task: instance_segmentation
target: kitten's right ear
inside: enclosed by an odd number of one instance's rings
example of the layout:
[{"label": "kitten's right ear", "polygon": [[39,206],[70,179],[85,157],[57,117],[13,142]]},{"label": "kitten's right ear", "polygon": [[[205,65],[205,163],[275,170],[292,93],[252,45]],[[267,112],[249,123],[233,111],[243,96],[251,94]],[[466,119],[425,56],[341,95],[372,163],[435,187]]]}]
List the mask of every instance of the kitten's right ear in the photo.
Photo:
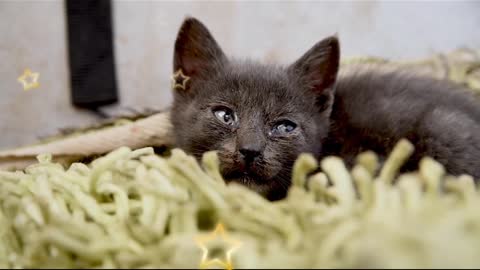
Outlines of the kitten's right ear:
[{"label": "kitten's right ear", "polygon": [[201,22],[196,19],[191,17],[187,17],[180,28],[176,40],[174,50],[174,72],[181,70],[183,74],[193,79],[199,76],[205,76],[210,72],[214,72],[216,67],[227,59],[221,49],[209,31]]},{"label": "kitten's right ear", "polygon": [[316,44],[294,63],[290,68],[298,75],[307,81],[315,93],[319,94],[324,94],[326,90],[329,90],[335,83],[337,74],[339,69],[340,59],[340,47],[338,37],[336,36],[331,36],[322,40]]}]

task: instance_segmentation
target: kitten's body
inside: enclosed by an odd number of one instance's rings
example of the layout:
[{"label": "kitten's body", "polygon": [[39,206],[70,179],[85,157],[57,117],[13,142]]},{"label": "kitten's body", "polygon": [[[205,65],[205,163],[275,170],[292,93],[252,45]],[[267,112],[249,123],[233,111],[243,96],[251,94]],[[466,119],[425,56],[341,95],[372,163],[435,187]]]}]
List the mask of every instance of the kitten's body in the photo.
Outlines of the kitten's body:
[{"label": "kitten's body", "polygon": [[416,169],[419,161],[423,156],[429,156],[444,164],[448,172],[454,174],[469,174],[480,180],[480,103],[473,95],[457,85],[444,80],[422,77],[400,70],[382,71],[382,65],[373,68],[361,65],[349,67],[339,75],[331,118],[330,133],[323,143],[324,147],[321,155],[338,155],[351,164],[356,155],[362,151],[373,150],[385,157],[392,149],[395,143],[402,138],[408,138],[415,146],[415,152],[403,169],[408,170]]},{"label": "kitten's body", "polygon": [[421,157],[430,156],[441,162],[451,174],[469,174],[480,179],[480,103],[457,85],[427,77],[421,77],[398,71],[386,72],[380,67],[372,69],[368,66],[351,67],[339,72],[339,42],[334,36],[319,42],[294,63],[287,67],[264,65],[250,61],[238,61],[227,58],[205,27],[195,19],[189,18],[183,24],[175,44],[174,71],[180,70],[191,77],[186,88],[176,88],[172,110],[172,118],[177,145],[198,158],[206,151],[218,150],[223,175],[226,180],[240,182],[256,190],[271,199],[283,198],[290,183],[292,165],[298,155],[304,152],[313,153],[318,159],[328,155],[338,155],[351,164],[357,154],[366,150],[373,150],[385,156],[401,138],[407,138],[417,147],[414,155],[404,169],[413,170]]}]

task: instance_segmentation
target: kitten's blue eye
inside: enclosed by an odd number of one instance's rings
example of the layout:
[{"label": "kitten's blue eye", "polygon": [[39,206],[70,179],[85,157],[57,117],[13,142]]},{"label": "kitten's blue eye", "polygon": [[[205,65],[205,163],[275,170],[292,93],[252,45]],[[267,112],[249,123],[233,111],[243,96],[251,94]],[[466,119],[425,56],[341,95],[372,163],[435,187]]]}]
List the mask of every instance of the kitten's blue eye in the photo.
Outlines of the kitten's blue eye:
[{"label": "kitten's blue eye", "polygon": [[296,129],[297,125],[294,123],[288,120],[284,120],[280,122],[279,122],[274,126],[272,131],[274,135],[275,134],[280,134],[278,135],[287,134],[292,132]]},{"label": "kitten's blue eye", "polygon": [[233,125],[236,120],[236,117],[233,111],[232,110],[225,107],[220,107],[218,108],[214,108],[212,111],[216,118],[226,125]]}]

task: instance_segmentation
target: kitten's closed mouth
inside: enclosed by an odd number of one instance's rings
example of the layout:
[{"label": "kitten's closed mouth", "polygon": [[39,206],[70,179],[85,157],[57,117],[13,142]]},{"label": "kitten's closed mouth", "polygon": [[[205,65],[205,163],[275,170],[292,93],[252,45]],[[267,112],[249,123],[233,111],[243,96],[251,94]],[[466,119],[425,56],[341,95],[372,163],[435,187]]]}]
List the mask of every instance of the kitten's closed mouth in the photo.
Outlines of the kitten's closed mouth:
[{"label": "kitten's closed mouth", "polygon": [[251,172],[245,171],[234,171],[228,173],[224,175],[224,179],[225,179],[227,183],[234,182],[236,182],[244,185],[248,187],[253,188],[258,191],[263,187],[267,186],[267,182],[262,178],[256,174]]}]

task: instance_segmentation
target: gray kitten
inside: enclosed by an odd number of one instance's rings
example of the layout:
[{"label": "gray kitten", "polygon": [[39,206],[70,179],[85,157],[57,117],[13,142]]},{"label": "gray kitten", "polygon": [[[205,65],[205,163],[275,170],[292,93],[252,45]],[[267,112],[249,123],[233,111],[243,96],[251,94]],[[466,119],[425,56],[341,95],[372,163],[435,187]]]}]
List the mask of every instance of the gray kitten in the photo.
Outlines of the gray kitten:
[{"label": "gray kitten", "polygon": [[338,155],[351,165],[355,156],[364,150],[373,150],[385,157],[399,139],[407,138],[415,145],[416,151],[402,171],[415,170],[419,159],[425,156],[433,157],[444,165],[449,173],[456,175],[466,173],[480,179],[480,104],[472,95],[452,83],[395,71],[377,71],[373,69],[359,67],[339,72],[340,46],[337,37],[326,38],[315,45],[296,61],[288,66],[263,65],[252,61],[228,59],[205,26],[195,18],[186,18],[177,36],[174,54],[174,72],[179,71],[191,78],[181,87],[174,87],[174,101],[171,113],[177,146],[198,158],[206,151],[217,150],[220,158],[222,174],[227,182],[234,181],[244,184],[272,200],[283,198],[290,184],[292,165],[299,154],[305,152],[312,153],[319,159],[327,155]]}]

